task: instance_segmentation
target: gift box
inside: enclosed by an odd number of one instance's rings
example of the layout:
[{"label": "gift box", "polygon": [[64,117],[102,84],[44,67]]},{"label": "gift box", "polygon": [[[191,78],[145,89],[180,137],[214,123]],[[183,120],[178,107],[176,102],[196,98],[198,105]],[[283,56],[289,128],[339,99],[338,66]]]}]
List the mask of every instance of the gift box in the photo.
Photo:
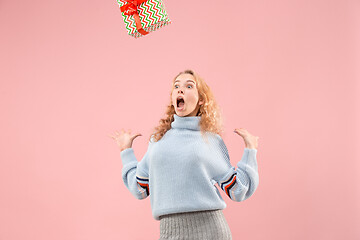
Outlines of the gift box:
[{"label": "gift box", "polygon": [[140,37],[158,29],[171,23],[171,21],[168,16],[163,3],[161,0],[117,0],[123,17],[128,34],[136,38]]}]

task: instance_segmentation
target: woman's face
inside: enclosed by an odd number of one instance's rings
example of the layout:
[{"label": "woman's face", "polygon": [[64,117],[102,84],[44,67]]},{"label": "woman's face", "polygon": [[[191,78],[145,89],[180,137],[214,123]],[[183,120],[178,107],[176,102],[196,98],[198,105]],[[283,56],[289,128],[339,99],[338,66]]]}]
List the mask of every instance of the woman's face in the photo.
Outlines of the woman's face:
[{"label": "woman's face", "polygon": [[198,91],[196,87],[196,83],[193,75],[189,74],[180,74],[175,80],[172,93],[172,104],[174,107],[177,115],[183,117],[192,116],[196,116],[200,106],[204,102],[199,100],[199,96]]}]

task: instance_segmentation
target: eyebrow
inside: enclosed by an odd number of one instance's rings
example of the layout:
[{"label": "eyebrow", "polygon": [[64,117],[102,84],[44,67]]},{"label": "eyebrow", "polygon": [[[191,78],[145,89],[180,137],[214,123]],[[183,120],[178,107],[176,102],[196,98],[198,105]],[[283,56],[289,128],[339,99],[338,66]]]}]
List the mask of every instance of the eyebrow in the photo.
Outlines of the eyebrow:
[{"label": "eyebrow", "polygon": [[[191,82],[195,84],[196,83],[192,80],[187,80],[187,82]],[[180,82],[180,80],[179,80],[177,80],[173,83]]]}]

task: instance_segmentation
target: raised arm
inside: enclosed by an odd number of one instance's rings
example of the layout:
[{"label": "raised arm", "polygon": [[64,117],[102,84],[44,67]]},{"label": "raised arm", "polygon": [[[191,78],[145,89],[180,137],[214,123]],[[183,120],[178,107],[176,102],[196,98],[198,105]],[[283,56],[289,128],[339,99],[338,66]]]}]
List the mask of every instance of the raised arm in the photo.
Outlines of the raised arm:
[{"label": "raised arm", "polygon": [[250,142],[244,138],[246,146],[243,155],[241,159],[237,164],[237,168],[231,166],[227,148],[221,137],[217,135],[215,139],[212,141],[214,153],[218,159],[217,163],[218,163],[216,175],[214,179],[220,187],[232,200],[237,201],[243,201],[250,197],[255,191],[259,183],[258,167],[256,158],[257,150],[255,147],[257,147],[257,141],[258,137],[253,137],[254,141]]},{"label": "raised arm", "polygon": [[255,191],[259,183],[259,178],[256,157],[257,150],[253,149],[245,148],[242,158],[237,164],[237,168],[231,167],[226,174],[223,175],[223,177],[218,179],[217,182],[222,190],[234,201],[243,201],[249,198]]},{"label": "raised arm", "polygon": [[[134,196],[138,199],[143,199],[149,196],[149,187],[148,166],[147,161],[148,151],[140,162],[138,162],[135,156],[132,146],[133,140],[137,137],[142,135],[140,134],[131,134],[131,130],[126,132],[122,130],[120,134],[117,130],[114,135],[110,135],[110,137],[115,140],[121,152],[120,154],[123,165],[122,173],[122,177],[125,185]],[[150,142],[149,147],[150,149]]]},{"label": "raised arm", "polygon": [[145,199],[150,194],[149,189],[149,182],[148,167],[148,163],[147,152],[143,158],[139,163],[135,156],[134,152],[132,148],[127,148],[121,152],[121,157],[123,165],[122,173],[122,177],[125,185],[134,196],[138,199]]}]

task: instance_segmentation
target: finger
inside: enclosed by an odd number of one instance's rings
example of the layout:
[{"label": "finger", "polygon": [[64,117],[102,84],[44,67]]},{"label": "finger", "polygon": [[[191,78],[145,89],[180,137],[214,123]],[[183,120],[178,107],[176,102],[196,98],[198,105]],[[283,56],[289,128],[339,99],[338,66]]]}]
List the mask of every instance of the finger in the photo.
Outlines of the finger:
[{"label": "finger", "polygon": [[107,135],[114,140],[118,139],[115,137],[115,136]]},{"label": "finger", "polygon": [[142,136],[142,134],[140,133],[138,133],[134,135],[130,138],[133,140],[137,137]]},{"label": "finger", "polygon": [[244,134],[242,133],[244,132],[240,129],[235,129],[234,132],[240,135]]},{"label": "finger", "polygon": [[235,131],[240,132],[242,132],[247,131],[243,128],[236,128]]}]

